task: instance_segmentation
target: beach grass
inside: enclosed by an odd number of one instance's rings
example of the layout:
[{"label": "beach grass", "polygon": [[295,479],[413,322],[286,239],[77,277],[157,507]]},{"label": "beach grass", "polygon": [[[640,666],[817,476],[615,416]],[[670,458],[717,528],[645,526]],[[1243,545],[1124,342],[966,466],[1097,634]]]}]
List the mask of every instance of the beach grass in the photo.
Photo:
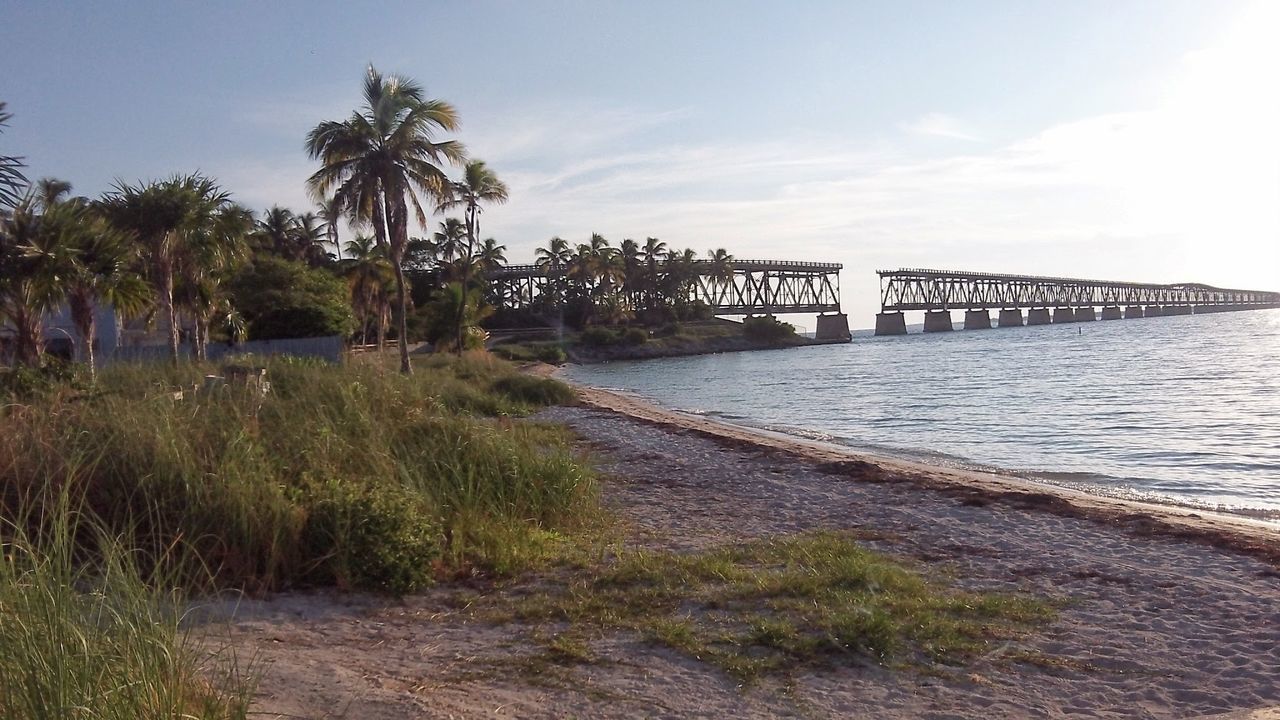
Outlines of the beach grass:
[{"label": "beach grass", "polygon": [[[512,419],[545,404],[570,400],[573,391],[555,381],[519,375],[511,366],[484,356],[425,358],[411,377],[368,363],[333,366],[306,361],[266,360],[271,391],[265,395],[243,387],[192,390],[213,367],[123,366],[103,372],[96,390],[55,389],[36,398],[10,398],[0,413],[0,508],[11,518],[21,506],[29,519],[48,515],[50,502],[64,492],[146,562],[157,562],[175,543],[183,546],[192,581],[257,591],[307,585],[325,585],[399,593],[412,592],[440,577],[477,572],[510,573],[535,564],[553,552],[558,535],[595,517],[596,485],[561,429]],[[95,538],[87,535],[85,551],[94,552]]]},{"label": "beach grass", "polygon": [[964,591],[925,577],[903,561],[865,549],[852,536],[834,532],[819,532],[774,538],[692,554],[629,549],[594,567],[580,568],[530,590],[499,597],[481,613],[490,620],[562,627],[537,661],[560,659],[564,665],[587,662],[591,656],[581,639],[604,630],[631,631],[650,642],[715,665],[739,680],[844,664],[960,664],[1002,642],[1025,635],[1056,615],[1050,603],[1021,595]]},{"label": "beach grass", "polygon": [[[0,657],[0,717],[12,720],[55,718],[89,718],[112,720],[143,718],[245,718],[256,678],[253,663],[237,656],[212,636],[210,627],[197,627],[183,616],[191,598],[175,578],[156,573],[152,562],[145,566],[108,528],[81,513],[63,493],[55,508],[60,512],[0,524]],[[94,554],[84,553],[85,536],[93,536]]]}]

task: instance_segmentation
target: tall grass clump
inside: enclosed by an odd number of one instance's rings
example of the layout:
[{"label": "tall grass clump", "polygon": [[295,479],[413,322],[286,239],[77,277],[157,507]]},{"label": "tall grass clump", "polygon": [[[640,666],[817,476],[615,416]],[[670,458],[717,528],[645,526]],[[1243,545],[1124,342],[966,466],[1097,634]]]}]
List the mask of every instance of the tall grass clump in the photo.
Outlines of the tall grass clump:
[{"label": "tall grass clump", "polygon": [[87,508],[145,560],[157,558],[176,542],[191,550],[199,565],[193,576],[252,590],[310,584],[410,593],[438,575],[475,570],[514,571],[540,555],[557,534],[580,523],[594,508],[594,481],[575,460],[568,438],[555,430],[509,418],[569,396],[561,384],[517,375],[508,365],[482,357],[428,359],[412,377],[367,364],[340,366],[281,360],[267,363],[271,391],[264,395],[243,387],[191,390],[212,367],[127,366],[103,372],[97,391],[52,393],[33,403],[9,402],[0,413],[0,501],[5,509],[39,502],[45,490],[63,488],[82,496]]},{"label": "tall grass clump", "polygon": [[[130,720],[136,718],[245,718],[253,679],[241,673],[233,655],[209,642],[210,638],[183,621],[188,596],[154,562],[144,571],[133,553],[109,533],[105,526],[77,512],[67,493],[54,493],[47,508],[59,510],[31,523],[0,522],[0,717],[10,720],[57,718],[93,718],[97,720]],[[87,553],[81,540],[93,536],[95,553]]]}]

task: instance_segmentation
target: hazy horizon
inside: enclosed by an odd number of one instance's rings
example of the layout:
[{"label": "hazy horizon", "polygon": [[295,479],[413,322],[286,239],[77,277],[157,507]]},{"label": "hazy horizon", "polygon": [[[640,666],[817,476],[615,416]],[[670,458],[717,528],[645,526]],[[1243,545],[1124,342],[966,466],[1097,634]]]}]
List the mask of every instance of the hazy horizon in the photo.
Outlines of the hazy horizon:
[{"label": "hazy horizon", "polygon": [[1280,290],[1280,87],[1272,75],[1280,63],[1280,5],[1266,2],[1143,2],[807,3],[795,7],[764,3],[407,3],[378,8],[300,3],[192,5],[136,4],[124,9],[86,3],[7,5],[0,17],[10,81],[0,94],[15,116],[0,141],[3,152],[26,156],[29,176],[69,179],[79,194],[97,195],[113,184],[199,170],[216,177],[237,201],[260,212],[273,204],[310,209],[303,182],[316,167],[302,151],[304,133],[320,121],[345,117],[357,104],[365,64],[412,77],[460,110],[460,140],[510,185],[511,203],[485,211],[482,233],[507,245],[510,262],[524,262],[554,234],[579,243],[597,231],[615,243],[656,235],[673,247],[726,248],[736,256],[844,262],[843,299],[853,327],[868,327],[878,306],[876,269],[916,266],[1161,282],[1195,281],[1230,287]]}]

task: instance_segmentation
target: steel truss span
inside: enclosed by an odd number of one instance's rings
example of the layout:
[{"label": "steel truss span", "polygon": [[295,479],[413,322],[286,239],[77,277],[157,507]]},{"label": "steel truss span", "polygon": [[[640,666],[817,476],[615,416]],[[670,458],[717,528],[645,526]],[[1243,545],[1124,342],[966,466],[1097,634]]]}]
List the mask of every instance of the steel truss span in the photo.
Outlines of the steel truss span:
[{"label": "steel truss span", "polygon": [[910,310],[941,311],[956,309],[971,310],[1143,306],[1230,309],[1252,309],[1280,307],[1280,292],[1227,289],[1192,283],[1169,285],[923,269],[900,269],[889,271],[877,271],[881,285],[882,312],[898,312]]},{"label": "steel truss span", "polygon": [[[795,261],[731,260],[732,277],[724,278],[713,275],[715,266],[707,259],[693,262],[694,281],[690,285],[688,300],[702,302],[711,307],[716,315],[750,315],[788,313],[823,313],[840,311],[839,275],[842,264]],[[549,289],[566,277],[566,267],[550,265],[513,265],[501,268],[489,274],[501,306],[514,309],[535,305]]]}]

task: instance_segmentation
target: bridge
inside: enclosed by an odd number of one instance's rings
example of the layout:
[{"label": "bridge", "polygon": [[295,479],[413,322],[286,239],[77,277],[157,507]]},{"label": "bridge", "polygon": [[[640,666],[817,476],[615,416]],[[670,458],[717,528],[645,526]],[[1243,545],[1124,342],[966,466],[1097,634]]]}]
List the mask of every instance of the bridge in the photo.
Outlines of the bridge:
[{"label": "bridge", "polygon": [[[850,338],[846,315],[841,314],[839,276],[843,264],[819,262],[733,259],[728,263],[727,272],[711,260],[697,260],[690,264],[693,276],[686,300],[705,303],[717,315],[738,316],[789,313],[818,313],[816,338],[821,339]],[[562,265],[530,265],[506,265],[487,274],[501,306],[514,309],[536,306],[553,285],[567,276],[567,268]],[[658,262],[657,271],[662,273],[666,262]]]},{"label": "bridge", "polygon": [[876,335],[906,335],[904,310],[925,310],[924,332],[951,331],[953,327],[950,310],[965,310],[964,329],[992,328],[990,310],[999,310],[998,327],[1023,326],[1022,310],[1026,309],[1025,325],[1093,321],[1099,319],[1108,320],[1232,311],[1280,307],[1280,293],[1220,288],[1192,283],[1170,285],[924,269],[879,270],[882,309],[876,320]]}]

